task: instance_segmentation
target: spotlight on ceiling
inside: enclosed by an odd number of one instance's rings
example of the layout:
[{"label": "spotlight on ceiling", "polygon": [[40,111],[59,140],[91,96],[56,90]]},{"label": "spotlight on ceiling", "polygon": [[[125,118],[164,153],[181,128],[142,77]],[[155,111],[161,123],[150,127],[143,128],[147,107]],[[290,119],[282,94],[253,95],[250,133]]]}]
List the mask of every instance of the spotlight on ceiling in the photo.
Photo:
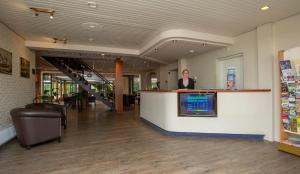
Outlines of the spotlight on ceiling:
[{"label": "spotlight on ceiling", "polygon": [[50,15],[50,19],[54,19],[54,13],[51,13]]},{"label": "spotlight on ceiling", "polygon": [[192,50],[189,50],[190,55],[191,54],[195,53],[195,50],[191,49]]},{"label": "spotlight on ceiling", "polygon": [[265,5],[266,6],[262,6],[261,9],[263,11],[269,10],[271,8],[269,6]]},{"label": "spotlight on ceiling", "polygon": [[97,3],[93,1],[89,1],[88,4],[89,7],[92,8],[97,8]]},{"label": "spotlight on ceiling", "polygon": [[50,19],[53,19],[54,17],[54,13],[56,12],[52,9],[42,8],[33,7],[29,8],[33,11],[35,17],[39,16],[40,13],[45,13],[50,15]]}]

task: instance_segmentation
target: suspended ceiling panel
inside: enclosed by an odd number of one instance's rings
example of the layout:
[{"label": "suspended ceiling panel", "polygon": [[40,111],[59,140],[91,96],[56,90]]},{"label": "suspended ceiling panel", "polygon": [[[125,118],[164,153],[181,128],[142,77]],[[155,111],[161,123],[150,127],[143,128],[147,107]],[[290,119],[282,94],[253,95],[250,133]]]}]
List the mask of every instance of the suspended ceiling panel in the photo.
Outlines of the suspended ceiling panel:
[{"label": "suspended ceiling panel", "polygon": [[176,41],[170,41],[166,42],[155,49],[151,51],[146,55],[145,56],[159,59],[165,61],[169,62],[173,62],[181,58],[184,58],[193,57],[200,54],[216,49],[223,47],[221,46],[215,45],[197,42],[174,40]]},{"label": "suspended ceiling panel", "polygon": [[[98,72],[114,72],[115,70],[115,60],[116,56],[114,55],[103,55],[95,53],[70,52],[48,51],[38,51],[37,54],[40,57],[44,56],[51,57],[72,58],[77,58],[87,63],[91,66],[95,68]],[[158,68],[161,64],[153,61],[144,59],[137,57],[122,56],[121,58],[123,62],[123,69],[124,73],[137,73],[152,70]],[[37,68],[41,69],[42,70],[55,70],[55,67],[54,67],[42,58],[37,59],[38,64]]]}]

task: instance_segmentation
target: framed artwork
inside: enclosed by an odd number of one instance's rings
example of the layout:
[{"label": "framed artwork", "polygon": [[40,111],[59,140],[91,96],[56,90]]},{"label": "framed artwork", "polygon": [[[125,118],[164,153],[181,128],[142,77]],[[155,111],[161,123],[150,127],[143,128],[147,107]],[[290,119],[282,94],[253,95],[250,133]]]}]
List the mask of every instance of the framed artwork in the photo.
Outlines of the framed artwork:
[{"label": "framed artwork", "polygon": [[20,58],[20,75],[21,77],[30,78],[30,61],[27,60],[21,57]]},{"label": "framed artwork", "polygon": [[11,75],[12,73],[12,53],[5,50],[1,48],[0,49],[0,73],[8,74]]}]

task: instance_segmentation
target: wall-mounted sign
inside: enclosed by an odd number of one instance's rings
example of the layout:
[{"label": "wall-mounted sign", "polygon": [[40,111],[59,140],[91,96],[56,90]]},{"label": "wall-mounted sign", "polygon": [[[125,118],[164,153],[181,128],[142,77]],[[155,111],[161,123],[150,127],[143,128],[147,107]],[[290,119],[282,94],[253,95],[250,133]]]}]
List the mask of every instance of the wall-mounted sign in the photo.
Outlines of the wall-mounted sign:
[{"label": "wall-mounted sign", "polygon": [[12,73],[12,53],[5,50],[1,48],[0,49],[0,73],[9,74],[11,75]]},{"label": "wall-mounted sign", "polygon": [[30,61],[27,60],[21,57],[20,58],[20,75],[21,77],[30,78]]}]

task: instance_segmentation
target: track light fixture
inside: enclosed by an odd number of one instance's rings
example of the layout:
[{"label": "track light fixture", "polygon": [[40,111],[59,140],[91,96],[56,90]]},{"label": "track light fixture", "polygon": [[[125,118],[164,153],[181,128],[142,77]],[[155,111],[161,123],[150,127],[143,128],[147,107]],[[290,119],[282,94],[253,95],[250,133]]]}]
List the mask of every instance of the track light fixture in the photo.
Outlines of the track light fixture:
[{"label": "track light fixture", "polygon": [[54,12],[52,13],[50,13],[50,19],[53,19],[54,17]]},{"label": "track light fixture", "polygon": [[51,15],[49,16],[51,20],[52,18],[53,20],[54,16],[55,11],[51,9],[43,8],[31,7],[30,9],[34,12],[34,16],[36,17],[39,16],[40,13],[45,13]]},{"label": "track light fixture", "polygon": [[53,39],[53,43],[62,42],[64,44],[68,43],[67,42],[67,39],[65,38],[58,38],[54,37]]}]

